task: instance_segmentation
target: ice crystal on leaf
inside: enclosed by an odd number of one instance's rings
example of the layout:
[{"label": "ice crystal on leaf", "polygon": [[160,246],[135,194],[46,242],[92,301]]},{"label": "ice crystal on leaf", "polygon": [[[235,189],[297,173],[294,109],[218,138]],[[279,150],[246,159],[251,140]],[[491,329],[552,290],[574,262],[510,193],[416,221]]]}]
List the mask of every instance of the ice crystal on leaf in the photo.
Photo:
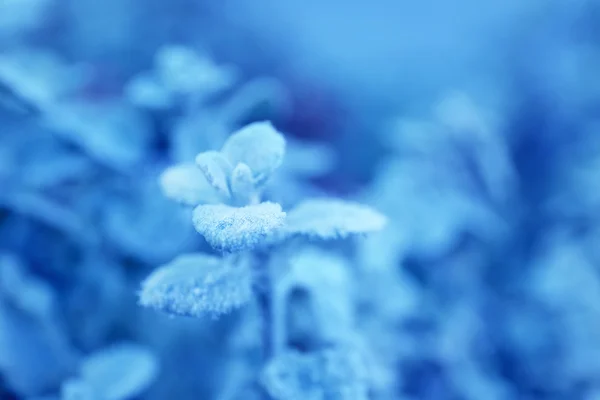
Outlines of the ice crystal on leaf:
[{"label": "ice crystal on leaf", "polygon": [[251,205],[243,207],[233,207],[225,205],[199,205],[194,211],[193,221],[197,231],[202,234],[210,245],[215,249],[228,252],[236,252],[253,249],[264,243],[283,226],[286,215],[279,204],[268,202],[255,205]]}]

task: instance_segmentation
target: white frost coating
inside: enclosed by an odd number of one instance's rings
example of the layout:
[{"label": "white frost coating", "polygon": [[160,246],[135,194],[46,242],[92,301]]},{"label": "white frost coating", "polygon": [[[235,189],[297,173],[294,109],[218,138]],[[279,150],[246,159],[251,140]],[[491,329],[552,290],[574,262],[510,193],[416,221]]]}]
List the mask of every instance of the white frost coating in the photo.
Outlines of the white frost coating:
[{"label": "white frost coating", "polygon": [[268,202],[242,207],[234,207],[223,205],[200,205],[194,211],[193,221],[197,231],[202,234],[210,245],[217,250],[235,252],[252,249],[262,244],[284,224],[286,216],[279,204]]},{"label": "white frost coating", "polygon": [[227,313],[245,304],[251,298],[251,282],[249,270],[245,265],[228,265],[219,258],[199,253],[183,255],[166,265],[154,271],[142,284],[139,300],[141,305],[154,308],[170,314],[183,316],[198,317],[208,314],[215,316]]}]

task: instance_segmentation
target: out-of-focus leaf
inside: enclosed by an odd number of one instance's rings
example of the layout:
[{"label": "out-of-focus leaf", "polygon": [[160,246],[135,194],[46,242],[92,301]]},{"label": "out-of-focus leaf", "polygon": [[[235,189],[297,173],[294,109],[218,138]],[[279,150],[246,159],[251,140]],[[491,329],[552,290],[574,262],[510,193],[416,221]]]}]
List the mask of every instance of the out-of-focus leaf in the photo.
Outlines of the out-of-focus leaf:
[{"label": "out-of-focus leaf", "polygon": [[129,101],[135,105],[152,109],[162,109],[170,107],[174,101],[171,94],[152,74],[142,74],[132,79],[125,88],[125,93]]},{"label": "out-of-focus leaf", "polygon": [[123,102],[117,101],[97,102],[70,101],[60,103],[52,107],[46,118],[47,125],[54,130],[57,136],[79,147],[92,157],[107,166],[120,171],[125,171],[138,165],[146,155],[151,145],[153,134],[146,119],[137,110]]},{"label": "out-of-focus leaf", "polygon": [[170,90],[176,93],[185,93],[197,95],[209,95],[230,87],[235,81],[236,76],[235,72],[231,67],[216,65],[213,60],[206,56],[198,54],[191,49],[183,46],[172,45],[162,47],[156,55],[156,71],[161,83]]},{"label": "out-of-focus leaf", "polygon": [[364,234],[381,230],[386,224],[386,219],[383,215],[369,207],[357,203],[333,199],[312,199],[303,202],[289,212],[286,225],[284,231],[289,235],[303,235],[311,238],[330,239],[344,238],[354,234]]},{"label": "out-of-focus leaf", "polygon": [[83,380],[77,379],[71,379],[63,383],[61,387],[61,391],[60,400],[103,400],[89,383]]},{"label": "out-of-focus leaf", "polygon": [[10,389],[24,397],[39,395],[57,387],[67,375],[74,364],[75,358],[74,350],[70,346],[66,333],[57,320],[50,317],[41,320],[35,316],[30,315],[17,309],[3,299],[0,292],[0,372]]},{"label": "out-of-focus leaf", "polygon": [[166,197],[185,205],[190,206],[196,206],[200,204],[207,204],[218,202],[219,198],[214,188],[207,180],[204,173],[194,164],[190,163],[186,164],[179,164],[169,167],[159,176],[161,188]]},{"label": "out-of-focus leaf", "polygon": [[158,361],[153,353],[145,347],[134,343],[119,343],[88,356],[82,363],[80,370],[80,378],[93,389],[93,393],[97,393],[102,400],[125,400],[133,398],[143,393],[154,380],[158,372]]}]

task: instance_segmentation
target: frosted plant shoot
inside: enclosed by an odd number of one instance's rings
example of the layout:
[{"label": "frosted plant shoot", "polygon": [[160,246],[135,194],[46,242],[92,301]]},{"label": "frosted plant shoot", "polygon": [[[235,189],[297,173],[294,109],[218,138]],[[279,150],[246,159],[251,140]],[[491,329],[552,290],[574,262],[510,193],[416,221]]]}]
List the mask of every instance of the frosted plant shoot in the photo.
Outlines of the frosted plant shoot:
[{"label": "frosted plant shoot", "polygon": [[209,151],[198,154],[194,163],[174,165],[166,170],[159,179],[165,196],[188,207],[193,207],[193,225],[211,247],[221,253],[221,257],[199,253],[182,255],[156,270],[143,282],[139,296],[140,304],[174,315],[195,317],[224,315],[256,299],[260,311],[262,331],[262,353],[265,365],[286,352],[285,313],[285,294],[282,283],[287,272],[286,260],[300,242],[333,240],[380,230],[386,223],[385,217],[370,208],[353,202],[323,198],[305,200],[286,213],[279,204],[263,200],[261,196],[263,189],[284,159],[286,143],[284,137],[268,122],[256,122],[246,126],[231,135],[220,151]]}]

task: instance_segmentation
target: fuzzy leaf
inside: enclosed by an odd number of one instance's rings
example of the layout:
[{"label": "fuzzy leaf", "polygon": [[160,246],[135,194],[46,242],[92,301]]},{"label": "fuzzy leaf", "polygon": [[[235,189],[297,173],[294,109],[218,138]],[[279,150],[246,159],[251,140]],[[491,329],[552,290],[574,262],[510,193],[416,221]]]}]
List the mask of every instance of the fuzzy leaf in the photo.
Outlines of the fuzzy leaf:
[{"label": "fuzzy leaf", "polygon": [[368,379],[365,365],[360,354],[352,349],[335,348],[309,353],[301,353],[291,350],[278,356],[269,363],[263,372],[262,382],[269,394],[276,400],[364,400],[368,399]]},{"label": "fuzzy leaf", "polygon": [[284,230],[287,235],[304,235],[312,238],[329,239],[345,238],[353,234],[363,234],[378,231],[386,225],[386,219],[383,215],[369,207],[356,203],[333,199],[312,199],[304,202],[289,212],[286,226]]},{"label": "fuzzy leaf", "polygon": [[167,198],[188,206],[196,206],[200,204],[214,203],[219,201],[219,197],[213,187],[207,180],[202,171],[194,164],[187,163],[185,164],[177,164],[166,169],[160,176],[159,180],[162,191]]},{"label": "fuzzy leaf", "polygon": [[221,315],[241,306],[249,300],[251,295],[251,284],[249,271],[242,265],[233,266],[229,265],[223,265],[222,259],[202,254],[189,254],[178,257],[170,263],[156,270],[143,282],[140,297],[140,303],[145,306],[154,308],[171,314],[185,316],[200,317],[206,314]]},{"label": "fuzzy leaf", "polygon": [[104,400],[125,400],[138,396],[152,383],[158,372],[158,362],[154,354],[144,347],[134,343],[121,343],[88,356],[83,362],[80,369],[81,378]]},{"label": "fuzzy leaf", "polygon": [[228,197],[230,196],[230,192],[228,182],[228,178],[232,170],[231,164],[224,158],[222,154],[216,151],[207,151],[199,154],[196,158],[196,163],[206,178],[207,181],[221,194]]},{"label": "fuzzy leaf", "polygon": [[240,163],[234,169],[231,175],[231,188],[232,194],[239,202],[243,202],[248,203],[255,189],[253,181],[252,172],[246,164]]},{"label": "fuzzy leaf", "polygon": [[212,247],[218,250],[230,252],[235,252],[252,249],[260,245],[265,241],[283,225],[286,215],[279,204],[268,202],[237,208],[224,205],[202,205],[195,208],[193,219],[196,230],[201,233]]},{"label": "fuzzy leaf", "polygon": [[125,94],[128,100],[135,105],[140,107],[144,107],[152,109],[164,109],[170,107],[173,102],[172,94],[153,76],[149,74],[141,74],[130,81],[125,88]]},{"label": "fuzzy leaf", "polygon": [[274,128],[270,122],[255,122],[244,127],[231,135],[223,147],[222,152],[230,161],[234,165],[241,163],[247,164],[253,173],[253,179],[257,185],[262,185],[282,163],[285,153],[285,138]]},{"label": "fuzzy leaf", "polygon": [[166,88],[172,92],[186,94],[207,95],[218,92],[229,87],[235,82],[236,76],[236,72],[232,67],[220,65],[216,65],[213,60],[203,54],[199,54],[190,48],[176,45],[165,46],[158,51],[155,58],[156,68],[159,79]]}]

